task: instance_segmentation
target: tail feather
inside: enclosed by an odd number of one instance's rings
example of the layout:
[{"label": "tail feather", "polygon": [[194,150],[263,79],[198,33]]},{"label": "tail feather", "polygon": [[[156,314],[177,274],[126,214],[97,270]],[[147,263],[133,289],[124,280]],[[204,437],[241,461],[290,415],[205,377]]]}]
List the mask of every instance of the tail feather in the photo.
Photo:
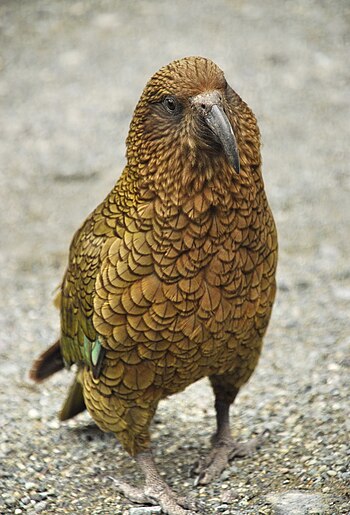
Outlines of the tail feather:
[{"label": "tail feather", "polygon": [[68,420],[86,409],[83,393],[83,388],[81,382],[81,370],[79,370],[71,386],[66,399],[61,410],[58,418],[62,421]]},{"label": "tail feather", "polygon": [[32,380],[39,383],[46,379],[58,371],[64,368],[64,364],[60,348],[60,341],[58,340],[35,360],[30,371],[29,376]]}]

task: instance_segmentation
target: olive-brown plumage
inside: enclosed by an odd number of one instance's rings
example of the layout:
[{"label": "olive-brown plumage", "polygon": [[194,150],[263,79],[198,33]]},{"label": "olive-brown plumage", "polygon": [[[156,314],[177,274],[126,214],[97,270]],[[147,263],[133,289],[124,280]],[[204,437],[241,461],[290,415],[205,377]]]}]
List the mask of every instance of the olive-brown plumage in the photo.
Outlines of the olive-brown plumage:
[{"label": "olive-brown plumage", "polygon": [[[66,364],[78,363],[77,387],[73,387],[60,417],[64,419],[82,410],[85,404],[98,425],[104,430],[112,431],[130,454],[136,456],[146,475],[146,487],[152,490],[149,426],[160,399],[177,392],[203,377],[208,376],[214,388],[218,420],[217,447],[227,447],[224,458],[214,450],[207,464],[208,469],[200,473],[200,482],[209,482],[226,464],[233,447],[228,430],[228,409],[239,389],[249,378],[257,365],[275,294],[275,275],[277,256],[276,228],[266,199],[261,172],[260,138],[256,120],[251,110],[228,85],[221,70],[212,62],[204,58],[192,57],[175,61],[158,71],[149,81],[135,110],[127,140],[127,165],[114,188],[101,205],[97,207],[74,236],[60,296],[61,324],[60,352]],[[174,494],[165,485],[158,499],[164,511],[170,514],[188,513],[177,502]],[[53,371],[57,370],[57,344],[53,353],[46,354],[35,363],[32,374],[33,379],[44,379],[49,357],[54,354],[56,362]]]}]

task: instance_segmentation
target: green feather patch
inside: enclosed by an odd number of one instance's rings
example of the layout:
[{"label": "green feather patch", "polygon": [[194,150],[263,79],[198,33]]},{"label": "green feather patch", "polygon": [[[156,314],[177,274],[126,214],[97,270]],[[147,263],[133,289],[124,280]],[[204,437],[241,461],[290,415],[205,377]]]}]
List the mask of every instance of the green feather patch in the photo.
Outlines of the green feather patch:
[{"label": "green feather patch", "polygon": [[98,339],[97,341],[93,342],[91,352],[91,356],[92,364],[93,366],[97,366],[99,358],[100,353],[102,348],[101,344]]},{"label": "green feather patch", "polygon": [[102,341],[98,335],[95,341],[90,341],[84,334],[84,343],[83,350],[84,360],[86,364],[90,367],[93,373],[94,378],[96,379],[99,377],[105,352],[104,348],[102,345]]}]

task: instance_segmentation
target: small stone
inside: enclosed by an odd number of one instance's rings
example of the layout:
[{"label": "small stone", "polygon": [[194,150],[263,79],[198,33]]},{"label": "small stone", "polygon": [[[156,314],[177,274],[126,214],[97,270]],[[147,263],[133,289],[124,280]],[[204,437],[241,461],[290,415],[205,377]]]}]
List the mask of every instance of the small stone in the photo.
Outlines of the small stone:
[{"label": "small stone", "polygon": [[349,288],[339,286],[334,288],[333,290],[335,295],[338,299],[345,301],[350,301],[350,288]]},{"label": "small stone", "polygon": [[143,507],[131,508],[129,511],[129,515],[157,515],[162,513],[162,511],[160,507],[156,506],[153,506],[149,507]]},{"label": "small stone", "polygon": [[16,508],[15,513],[14,511],[14,515],[19,515],[23,513],[23,512],[20,508]]},{"label": "small stone", "polygon": [[35,506],[35,512],[38,513],[39,513],[45,510],[47,505],[48,504],[44,501],[42,501],[38,502]]},{"label": "small stone", "polygon": [[228,470],[224,470],[221,475],[220,478],[220,480],[224,481],[228,479],[230,475],[230,471]]},{"label": "small stone", "polygon": [[322,495],[318,494],[313,494],[297,491],[291,491],[283,493],[274,493],[267,496],[267,500],[273,505],[276,514],[281,515],[303,515],[309,513],[310,509],[317,509],[319,514],[324,512],[324,507]]},{"label": "small stone", "polygon": [[59,421],[55,419],[54,419],[47,421],[47,423],[46,424],[48,428],[53,429],[58,429],[60,424],[59,425]]},{"label": "small stone", "polygon": [[237,491],[235,490],[227,490],[221,494],[221,502],[222,500],[223,504],[235,502],[239,497],[239,495]]},{"label": "small stone", "polygon": [[25,483],[25,489],[28,490],[32,490],[36,489],[36,486],[38,486],[34,483],[29,481]]},{"label": "small stone", "polygon": [[329,365],[328,363],[327,369],[330,371],[339,371],[341,367],[340,366],[339,364],[335,363],[330,363]]},{"label": "small stone", "polygon": [[20,503],[25,506],[29,504],[30,502],[30,498],[28,496],[24,496],[26,497],[22,497],[20,500]]},{"label": "small stone", "polygon": [[57,496],[57,494],[55,490],[53,489],[49,489],[51,490],[47,490],[46,493],[47,496],[53,496],[53,497]]},{"label": "small stone", "polygon": [[28,412],[28,417],[31,419],[38,419],[40,418],[40,414],[38,410],[34,408],[30,408]]},{"label": "small stone", "polygon": [[331,477],[335,477],[337,474],[337,472],[333,470],[327,470],[327,475]]},{"label": "small stone", "polygon": [[13,497],[10,495],[8,495],[4,500],[5,504],[8,506],[14,506],[12,505],[16,504],[17,500]]}]

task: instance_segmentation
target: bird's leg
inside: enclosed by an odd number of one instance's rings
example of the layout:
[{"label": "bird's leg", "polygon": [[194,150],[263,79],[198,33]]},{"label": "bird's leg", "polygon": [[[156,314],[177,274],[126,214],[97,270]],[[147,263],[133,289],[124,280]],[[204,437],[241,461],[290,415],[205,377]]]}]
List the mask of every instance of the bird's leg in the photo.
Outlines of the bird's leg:
[{"label": "bird's leg", "polygon": [[217,432],[211,437],[212,449],[208,456],[198,462],[195,467],[194,472],[198,474],[195,481],[195,485],[200,484],[207,484],[217,478],[228,465],[231,460],[236,457],[242,457],[251,455],[262,443],[265,438],[264,433],[249,442],[243,443],[238,443],[232,438],[229,421],[229,410],[238,392],[238,388],[231,391],[230,396],[222,395],[222,391],[217,392],[214,384],[213,384],[216,395],[215,403],[217,426]]},{"label": "bird's leg", "polygon": [[151,451],[143,451],[136,455],[136,460],[145,477],[145,484],[143,488],[134,487],[121,480],[114,480],[117,487],[127,498],[133,502],[143,504],[160,505],[164,513],[170,515],[189,515],[194,513],[195,507],[194,503],[178,496],[171,489],[161,477],[158,471],[152,455]]}]

